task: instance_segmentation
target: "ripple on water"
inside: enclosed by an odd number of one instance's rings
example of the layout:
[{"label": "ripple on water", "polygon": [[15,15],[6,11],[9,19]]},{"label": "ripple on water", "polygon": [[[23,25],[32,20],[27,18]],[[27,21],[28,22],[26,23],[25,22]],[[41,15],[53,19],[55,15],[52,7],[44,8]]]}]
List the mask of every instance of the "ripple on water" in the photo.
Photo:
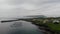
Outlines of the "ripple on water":
[{"label": "ripple on water", "polygon": [[[16,22],[11,26],[14,26],[10,28],[12,28],[10,32],[10,34],[43,34],[38,28],[38,27],[34,25],[29,22],[24,21],[26,22],[23,21],[21,22]],[[20,25],[20,26],[19,27],[19,25]]]},{"label": "ripple on water", "polygon": [[38,27],[34,25],[29,22],[23,21],[17,21],[13,22],[3,23],[0,23],[0,34],[43,34],[38,28]]}]

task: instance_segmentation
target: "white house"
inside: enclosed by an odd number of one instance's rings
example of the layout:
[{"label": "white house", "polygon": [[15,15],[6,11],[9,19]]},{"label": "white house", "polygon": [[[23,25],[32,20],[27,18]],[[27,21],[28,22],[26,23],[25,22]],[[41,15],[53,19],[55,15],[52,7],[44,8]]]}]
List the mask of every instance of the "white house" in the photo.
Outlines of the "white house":
[{"label": "white house", "polygon": [[60,21],[58,20],[53,20],[53,23],[58,24],[59,24]]}]

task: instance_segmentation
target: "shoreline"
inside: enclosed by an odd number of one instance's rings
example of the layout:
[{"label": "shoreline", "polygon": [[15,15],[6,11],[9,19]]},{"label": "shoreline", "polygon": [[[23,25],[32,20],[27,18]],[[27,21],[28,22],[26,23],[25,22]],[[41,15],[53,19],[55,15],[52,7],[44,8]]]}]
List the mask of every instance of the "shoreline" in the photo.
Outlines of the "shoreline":
[{"label": "shoreline", "polygon": [[[45,24],[40,24],[40,23],[29,20],[23,20],[26,21],[31,22],[33,24],[37,26],[38,26],[39,30],[40,28],[41,30],[44,34],[60,34],[60,33],[52,30]],[[5,21],[1,21],[2,23],[7,22],[16,21],[20,20],[19,19],[17,20],[11,20]]]},{"label": "shoreline", "polygon": [[39,25],[32,22],[32,24],[37,25],[35,26],[39,26],[37,27],[45,34],[52,34],[56,33],[52,31],[45,25]]}]

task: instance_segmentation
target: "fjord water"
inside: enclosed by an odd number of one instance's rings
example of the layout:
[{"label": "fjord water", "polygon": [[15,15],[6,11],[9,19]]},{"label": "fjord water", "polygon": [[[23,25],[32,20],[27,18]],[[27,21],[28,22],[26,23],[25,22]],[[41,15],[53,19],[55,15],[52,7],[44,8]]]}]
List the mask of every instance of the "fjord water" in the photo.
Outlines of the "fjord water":
[{"label": "fjord water", "polygon": [[13,21],[15,22],[10,22],[0,23],[0,34],[43,34],[43,32],[41,32],[39,28],[37,28],[39,27],[35,25],[30,22],[22,21]]}]

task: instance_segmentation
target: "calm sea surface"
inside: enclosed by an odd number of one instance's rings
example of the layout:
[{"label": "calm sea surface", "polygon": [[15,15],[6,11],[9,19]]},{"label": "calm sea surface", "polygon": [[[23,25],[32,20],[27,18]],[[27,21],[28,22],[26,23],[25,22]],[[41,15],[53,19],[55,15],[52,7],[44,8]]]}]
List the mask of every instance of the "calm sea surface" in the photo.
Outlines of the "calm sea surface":
[{"label": "calm sea surface", "polygon": [[32,22],[20,21],[16,21],[12,22],[0,23],[0,34],[43,34],[43,32],[41,32],[37,26],[32,24],[30,23]]}]

